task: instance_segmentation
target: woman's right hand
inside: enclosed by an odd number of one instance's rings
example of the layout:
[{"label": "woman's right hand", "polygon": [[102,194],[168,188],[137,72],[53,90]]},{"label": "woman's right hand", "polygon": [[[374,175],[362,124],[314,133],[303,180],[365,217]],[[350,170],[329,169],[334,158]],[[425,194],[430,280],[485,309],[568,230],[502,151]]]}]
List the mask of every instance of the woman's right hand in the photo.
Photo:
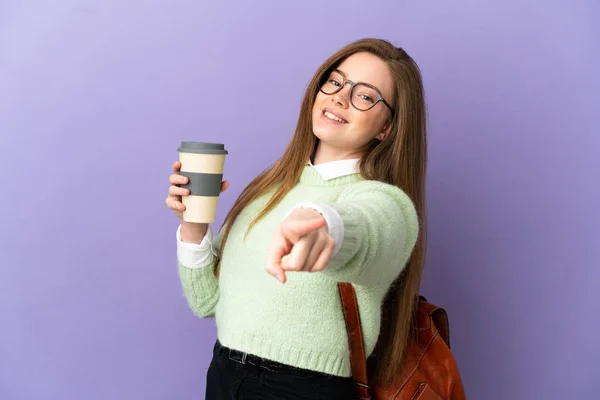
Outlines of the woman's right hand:
[{"label": "woman's right hand", "polygon": [[[183,221],[183,211],[185,210],[185,206],[182,202],[182,196],[189,195],[190,191],[186,188],[182,188],[178,185],[188,184],[188,178],[184,176],[180,175],[181,163],[180,161],[175,161],[172,166],[172,173],[169,178],[170,186],[168,191],[168,195],[165,202],[168,208],[171,209],[180,220],[182,225],[182,240],[187,241],[183,238],[185,230],[186,235],[193,239],[190,241],[198,241],[198,237],[203,238],[207,228],[207,224],[197,223],[192,223]],[[222,181],[221,193],[225,191],[229,186],[229,181]]]}]

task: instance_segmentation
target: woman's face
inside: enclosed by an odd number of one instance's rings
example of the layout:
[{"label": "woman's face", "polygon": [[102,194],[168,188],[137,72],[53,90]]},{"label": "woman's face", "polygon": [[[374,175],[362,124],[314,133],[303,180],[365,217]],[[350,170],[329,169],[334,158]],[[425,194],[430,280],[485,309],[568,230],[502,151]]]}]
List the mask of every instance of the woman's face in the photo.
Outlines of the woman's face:
[{"label": "woman's face", "polygon": [[329,93],[333,92],[343,84],[340,90],[333,94],[326,94],[319,90],[316,97],[312,112],[313,133],[321,140],[321,146],[325,146],[331,151],[343,152],[349,155],[354,153],[374,139],[383,140],[389,132],[391,117],[391,110],[381,101],[367,111],[358,110],[354,105],[363,110],[371,106],[377,99],[377,92],[367,86],[359,85],[353,90],[351,103],[350,97],[351,83],[344,83],[344,78],[355,83],[366,83],[372,85],[390,105],[395,106],[392,98],[393,90],[393,79],[387,64],[376,56],[365,52],[353,54],[340,64],[338,68],[327,77],[327,83],[323,85],[323,89]]}]

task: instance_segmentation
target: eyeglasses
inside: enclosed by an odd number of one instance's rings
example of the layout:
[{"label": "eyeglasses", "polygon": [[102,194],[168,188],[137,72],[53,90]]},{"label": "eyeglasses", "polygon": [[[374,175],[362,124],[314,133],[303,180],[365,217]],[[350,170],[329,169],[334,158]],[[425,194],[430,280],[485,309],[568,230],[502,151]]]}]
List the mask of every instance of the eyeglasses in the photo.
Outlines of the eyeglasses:
[{"label": "eyeglasses", "polygon": [[361,82],[354,82],[347,79],[342,72],[338,70],[334,70],[320,86],[320,91],[325,94],[330,95],[337,93],[344,87],[346,83],[350,84],[349,99],[353,107],[361,111],[367,111],[373,108],[377,103],[382,102],[388,107],[393,117],[394,114],[394,110],[388,102],[383,97],[377,88],[370,84]]}]

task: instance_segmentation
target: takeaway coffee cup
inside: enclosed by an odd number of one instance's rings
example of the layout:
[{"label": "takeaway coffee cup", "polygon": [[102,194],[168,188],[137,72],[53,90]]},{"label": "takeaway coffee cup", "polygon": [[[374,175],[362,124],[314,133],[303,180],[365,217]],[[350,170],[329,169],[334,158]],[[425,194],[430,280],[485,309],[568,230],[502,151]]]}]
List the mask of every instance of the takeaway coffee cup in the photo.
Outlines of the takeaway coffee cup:
[{"label": "takeaway coffee cup", "polygon": [[221,188],[225,158],[228,153],[224,148],[224,144],[213,143],[184,141],[178,149],[181,166],[180,174],[188,178],[189,182],[181,187],[190,189],[190,194],[182,197],[182,201],[185,206],[183,213],[183,220],[187,222],[202,223],[210,223],[214,222],[218,200]]}]

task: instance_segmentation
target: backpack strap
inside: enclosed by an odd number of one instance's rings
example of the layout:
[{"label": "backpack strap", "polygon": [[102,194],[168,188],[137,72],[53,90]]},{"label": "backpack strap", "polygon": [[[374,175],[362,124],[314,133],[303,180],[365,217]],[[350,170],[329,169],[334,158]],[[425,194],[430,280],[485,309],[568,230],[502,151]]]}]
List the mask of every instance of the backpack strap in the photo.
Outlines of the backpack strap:
[{"label": "backpack strap", "polygon": [[425,310],[426,313],[430,315],[434,325],[440,335],[448,347],[450,349],[450,338],[449,321],[447,313],[445,309],[437,306],[433,304],[429,303],[425,297],[421,295],[419,298],[419,307]]},{"label": "backpack strap", "polygon": [[371,399],[370,389],[368,383],[367,367],[364,347],[364,343],[356,294],[352,284],[348,283],[338,283],[338,287],[345,319],[349,342],[351,367],[355,391],[358,399]]}]

